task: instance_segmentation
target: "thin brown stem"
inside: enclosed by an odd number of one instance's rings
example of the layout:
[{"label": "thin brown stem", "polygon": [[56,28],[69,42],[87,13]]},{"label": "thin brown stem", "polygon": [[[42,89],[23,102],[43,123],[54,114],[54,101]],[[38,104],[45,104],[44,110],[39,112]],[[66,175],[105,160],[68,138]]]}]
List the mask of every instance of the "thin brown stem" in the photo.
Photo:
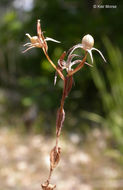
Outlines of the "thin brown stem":
[{"label": "thin brown stem", "polygon": [[61,102],[60,109],[63,109],[64,105],[65,97],[66,85],[66,77],[64,81],[64,86],[62,94]]},{"label": "thin brown stem", "polygon": [[50,170],[49,175],[47,180],[48,184],[50,181],[53,170],[50,166]]},{"label": "thin brown stem", "polygon": [[61,71],[58,69],[57,68],[55,64],[54,64],[45,50],[43,48],[44,53],[48,60],[58,73],[62,80],[65,80],[65,78]]},{"label": "thin brown stem", "polygon": [[61,102],[60,109],[62,110],[64,106],[65,97],[64,94],[64,90],[63,92]]},{"label": "thin brown stem", "polygon": [[56,136],[56,150],[58,148],[58,144],[59,138],[60,137]]}]

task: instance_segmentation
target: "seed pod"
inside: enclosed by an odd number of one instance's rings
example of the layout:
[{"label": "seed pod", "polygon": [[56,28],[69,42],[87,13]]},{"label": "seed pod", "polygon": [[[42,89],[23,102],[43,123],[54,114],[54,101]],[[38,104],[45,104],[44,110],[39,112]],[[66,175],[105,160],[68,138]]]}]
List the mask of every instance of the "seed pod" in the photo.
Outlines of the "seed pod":
[{"label": "seed pod", "polygon": [[64,109],[59,108],[57,112],[56,125],[56,135],[59,136],[60,136],[61,131],[65,117],[65,114]]},{"label": "seed pod", "polygon": [[61,147],[60,149],[60,147],[56,148],[56,146],[51,150],[50,155],[50,168],[53,169],[57,166],[60,160]]}]

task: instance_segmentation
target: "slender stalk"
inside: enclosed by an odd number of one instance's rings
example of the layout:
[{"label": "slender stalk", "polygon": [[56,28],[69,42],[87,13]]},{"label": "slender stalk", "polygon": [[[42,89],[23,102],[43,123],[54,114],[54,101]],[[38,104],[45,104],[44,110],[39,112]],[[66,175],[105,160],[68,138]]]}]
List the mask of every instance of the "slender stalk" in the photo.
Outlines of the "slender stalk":
[{"label": "slender stalk", "polygon": [[64,80],[64,86],[62,95],[61,102],[60,109],[63,109],[64,105],[65,97],[65,88],[66,80]]},{"label": "slender stalk", "polygon": [[59,137],[57,135],[56,138],[56,150],[58,147]]},{"label": "slender stalk", "polygon": [[[60,110],[62,111],[64,104],[65,99],[65,95],[63,94],[65,94],[65,90],[66,80],[64,80],[64,86],[61,100]],[[56,142],[55,145],[57,151],[58,149],[59,137],[60,136],[56,134]],[[52,175],[53,169],[50,167],[49,175],[47,181],[49,183]]]},{"label": "slender stalk", "polygon": [[48,184],[50,181],[53,170],[50,166],[50,170],[49,175],[47,180]]},{"label": "slender stalk", "polygon": [[[72,87],[72,75],[78,71],[84,66],[84,62],[85,62],[87,57],[87,53],[86,51],[85,56],[79,65],[72,71],[70,71],[66,77],[64,77],[60,70],[59,71],[51,60],[46,51],[43,49],[44,52],[48,60],[57,71],[62,79],[63,81],[64,79],[64,85],[62,93],[61,101],[59,110],[58,111],[57,119],[58,119],[56,123],[56,134],[55,151],[56,151],[53,156],[54,156],[55,162],[57,162],[57,157],[59,153],[58,154],[59,145],[58,147],[59,139],[60,135],[64,120],[64,116],[65,117],[63,113],[64,113],[64,105],[65,99],[68,95]],[[50,169],[48,178],[46,182],[47,182],[47,187],[50,182],[52,174],[54,170],[54,169],[51,164],[51,162],[50,164]],[[51,154],[50,155],[50,159],[51,159]],[[53,148],[51,151],[52,153],[52,150],[54,150]],[[51,160],[49,161],[52,162]]]},{"label": "slender stalk", "polygon": [[48,60],[58,73],[62,80],[65,80],[65,78],[61,71],[58,69],[57,68],[55,64],[54,64],[45,50],[43,48],[44,53]]}]

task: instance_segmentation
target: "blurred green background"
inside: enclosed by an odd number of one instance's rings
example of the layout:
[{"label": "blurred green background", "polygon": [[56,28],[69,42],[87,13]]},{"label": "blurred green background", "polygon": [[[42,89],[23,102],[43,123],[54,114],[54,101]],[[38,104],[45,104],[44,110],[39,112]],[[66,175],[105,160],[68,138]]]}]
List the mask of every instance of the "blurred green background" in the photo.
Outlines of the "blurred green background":
[{"label": "blurred green background", "polygon": [[[101,50],[107,61],[106,65],[96,52],[93,52],[94,60],[94,67],[92,68],[86,66],[74,76],[75,83],[70,94],[65,103],[66,118],[63,130],[70,132],[81,132],[85,137],[92,129],[96,128],[109,130],[111,134],[110,141],[113,147],[118,147],[122,152],[123,138],[123,71],[122,46],[123,42],[121,22],[123,4],[121,0],[117,1],[108,0],[108,4],[114,5],[118,8],[92,8],[98,1],[76,0],[20,0],[1,0],[0,3],[0,127],[7,126],[13,128],[17,128],[22,130],[45,134],[52,134],[55,130],[56,111],[59,106],[63,86],[62,81],[58,79],[56,86],[53,85],[55,71],[48,62],[43,54],[42,50],[37,48],[31,50],[22,55],[23,46],[28,40],[24,33],[28,33],[32,36],[36,35],[36,25],[37,19],[41,19],[42,28],[46,36],[59,40],[61,44],[49,42],[49,55],[56,64],[63,51],[67,50],[74,45],[81,42],[82,37],[86,34],[91,34],[95,40],[95,47]],[[101,3],[107,4],[106,0]],[[90,64],[90,57],[88,61]]]}]

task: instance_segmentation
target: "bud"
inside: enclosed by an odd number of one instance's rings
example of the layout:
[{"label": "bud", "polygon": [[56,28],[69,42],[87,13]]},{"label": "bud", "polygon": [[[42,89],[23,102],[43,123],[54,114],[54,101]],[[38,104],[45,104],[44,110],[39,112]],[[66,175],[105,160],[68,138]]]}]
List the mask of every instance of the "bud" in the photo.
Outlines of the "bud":
[{"label": "bud", "polygon": [[83,49],[88,50],[90,50],[94,45],[94,38],[90,35],[89,34],[85,35],[82,39],[82,41]]}]

